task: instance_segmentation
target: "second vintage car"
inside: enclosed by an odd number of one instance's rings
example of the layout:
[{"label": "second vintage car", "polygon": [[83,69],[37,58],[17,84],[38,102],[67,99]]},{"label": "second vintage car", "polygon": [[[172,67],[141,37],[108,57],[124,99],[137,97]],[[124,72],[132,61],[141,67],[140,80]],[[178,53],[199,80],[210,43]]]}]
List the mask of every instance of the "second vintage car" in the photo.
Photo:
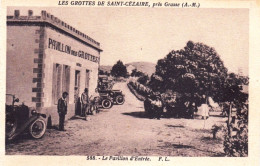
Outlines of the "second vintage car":
[{"label": "second vintage car", "polygon": [[101,106],[104,108],[110,108],[114,105],[112,104],[122,105],[125,101],[124,95],[121,90],[99,90],[98,93],[99,91]]}]

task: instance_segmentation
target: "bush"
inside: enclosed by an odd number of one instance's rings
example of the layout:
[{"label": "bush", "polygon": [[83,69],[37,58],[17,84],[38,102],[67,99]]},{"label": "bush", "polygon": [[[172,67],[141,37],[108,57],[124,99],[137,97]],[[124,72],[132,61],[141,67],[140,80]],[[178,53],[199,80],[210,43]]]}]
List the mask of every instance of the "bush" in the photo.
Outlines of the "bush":
[{"label": "bush", "polygon": [[146,85],[149,80],[149,79],[148,75],[144,75],[140,77],[139,77],[137,81],[141,84]]},{"label": "bush", "polygon": [[139,82],[134,81],[130,81],[129,83],[137,92],[138,93],[143,96],[146,97],[150,94],[153,93],[154,93],[150,88],[144,85],[139,83]]},{"label": "bush", "polygon": [[213,125],[211,130],[213,135],[213,139],[216,139],[217,137],[217,133],[223,129],[225,127],[223,125],[219,126],[215,124]]},{"label": "bush", "polygon": [[230,125],[229,123],[230,130],[230,134],[227,129],[225,129],[224,146],[224,151],[227,156],[237,157],[241,157],[248,156],[248,104],[243,104],[243,106],[240,106],[237,111],[237,118],[236,120],[234,116]]},{"label": "bush", "polygon": [[141,77],[145,75],[143,72],[136,70],[138,69],[133,69],[131,75],[133,77]]}]

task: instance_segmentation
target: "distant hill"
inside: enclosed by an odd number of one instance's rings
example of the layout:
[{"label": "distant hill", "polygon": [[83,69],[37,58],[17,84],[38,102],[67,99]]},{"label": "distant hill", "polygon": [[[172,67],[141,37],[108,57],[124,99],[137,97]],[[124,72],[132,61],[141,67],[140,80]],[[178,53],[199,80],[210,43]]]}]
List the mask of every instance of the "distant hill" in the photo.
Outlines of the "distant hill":
[{"label": "distant hill", "polygon": [[126,66],[128,67],[130,65],[134,66],[134,68],[135,66],[137,70],[147,74],[150,76],[155,72],[155,68],[156,64],[149,62],[133,62],[131,63],[127,63]]},{"label": "distant hill", "polygon": [[105,72],[111,73],[110,72],[112,68],[112,66],[106,65],[100,65],[100,70],[103,70]]},{"label": "distant hill", "polygon": [[[133,62],[125,64],[126,66],[127,67],[131,65],[135,67],[137,70],[147,74],[150,76],[155,72],[155,68],[156,64],[149,62]],[[109,72],[111,71],[112,67],[113,66],[105,65],[101,65],[100,68],[102,70],[106,72],[106,71]]]}]

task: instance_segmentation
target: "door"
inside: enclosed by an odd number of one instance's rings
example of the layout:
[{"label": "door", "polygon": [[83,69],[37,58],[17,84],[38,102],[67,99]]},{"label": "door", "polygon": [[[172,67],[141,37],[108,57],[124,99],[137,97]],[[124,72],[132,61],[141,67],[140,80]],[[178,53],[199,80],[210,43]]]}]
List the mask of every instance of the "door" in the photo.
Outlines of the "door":
[{"label": "door", "polygon": [[74,91],[74,95],[75,111],[75,115],[80,115],[81,113],[81,106],[79,94],[80,92],[79,93],[80,87],[80,71],[76,70],[75,73],[75,78]]},{"label": "door", "polygon": [[89,89],[89,85],[90,75],[90,71],[88,70],[86,70],[86,77],[85,84],[85,88]]}]

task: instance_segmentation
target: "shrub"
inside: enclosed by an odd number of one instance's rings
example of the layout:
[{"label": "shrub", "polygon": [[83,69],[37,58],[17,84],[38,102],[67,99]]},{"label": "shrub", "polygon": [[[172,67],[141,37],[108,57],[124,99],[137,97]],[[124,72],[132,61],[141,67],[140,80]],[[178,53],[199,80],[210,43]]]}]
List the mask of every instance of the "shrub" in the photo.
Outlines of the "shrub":
[{"label": "shrub", "polygon": [[229,133],[227,129],[225,129],[224,146],[224,151],[227,156],[238,157],[243,157],[248,155],[248,104],[243,104],[243,106],[238,107],[236,120],[234,116],[232,120],[232,121],[229,127],[230,127],[230,131]]},{"label": "shrub", "polygon": [[213,139],[216,139],[217,137],[217,133],[222,130],[224,126],[220,125],[222,126],[219,126],[215,124],[216,125],[213,125],[211,130],[213,135]]},{"label": "shrub", "polygon": [[148,75],[144,75],[140,77],[139,77],[137,81],[141,84],[146,85],[148,83],[149,79]]}]

